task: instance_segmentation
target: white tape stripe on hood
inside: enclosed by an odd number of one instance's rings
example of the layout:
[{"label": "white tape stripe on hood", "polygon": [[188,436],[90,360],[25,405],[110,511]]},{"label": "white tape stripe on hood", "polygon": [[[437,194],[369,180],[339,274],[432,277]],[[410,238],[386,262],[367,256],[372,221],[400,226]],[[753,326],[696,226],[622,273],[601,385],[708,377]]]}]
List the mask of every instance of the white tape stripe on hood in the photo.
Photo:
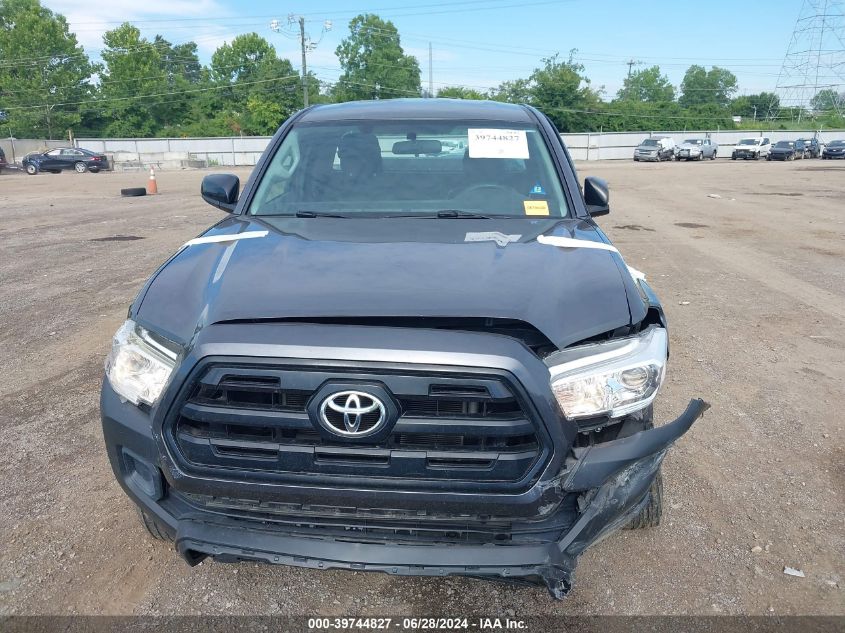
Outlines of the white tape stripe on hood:
[{"label": "white tape stripe on hood", "polygon": [[183,248],[194,245],[210,243],[232,242],[238,240],[264,237],[268,235],[268,231],[264,230],[265,231],[250,231],[239,233],[219,235],[206,236],[195,238],[187,242],[183,246]]},{"label": "white tape stripe on hood", "polygon": [[[577,239],[559,236],[549,236],[541,235],[536,238],[539,243],[564,248],[587,248],[607,251],[621,255],[616,247],[606,243],[589,240]],[[636,280],[640,279],[645,280],[645,274],[638,270],[626,265],[630,274]]]}]

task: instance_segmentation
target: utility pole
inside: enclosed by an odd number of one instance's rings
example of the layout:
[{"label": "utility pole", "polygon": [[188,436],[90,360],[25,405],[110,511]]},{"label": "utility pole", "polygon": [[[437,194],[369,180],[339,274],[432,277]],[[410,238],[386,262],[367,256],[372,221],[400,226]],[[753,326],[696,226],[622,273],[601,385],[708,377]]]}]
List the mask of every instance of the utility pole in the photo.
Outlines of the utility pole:
[{"label": "utility pole", "polygon": [[[637,65],[644,63],[632,58],[626,63],[628,67],[627,79],[630,80],[632,73],[632,66]],[[626,91],[626,97],[630,97],[630,84],[629,82]]]},{"label": "utility pole", "polygon": [[429,98],[434,98],[433,87],[433,76],[432,61],[433,57],[432,50],[432,45],[429,41]]},{"label": "utility pole", "polygon": [[[332,30],[332,23],[329,19],[324,21],[322,31],[320,37],[316,42],[312,41],[310,37],[305,30],[305,17],[301,15],[288,14],[288,29],[294,24],[298,24],[299,29],[299,37],[301,48],[301,79],[304,107],[308,107],[309,103],[307,69],[307,53],[314,50],[319,44],[326,32]],[[274,32],[278,33],[283,31],[279,20],[275,19],[270,22],[270,29]],[[293,32],[288,34],[292,36]]]},{"label": "utility pole", "polygon": [[309,105],[307,81],[307,71],[306,48],[305,21],[304,16],[299,16],[298,20],[300,31],[301,54],[302,64],[302,80],[303,100],[304,106],[306,109]]}]

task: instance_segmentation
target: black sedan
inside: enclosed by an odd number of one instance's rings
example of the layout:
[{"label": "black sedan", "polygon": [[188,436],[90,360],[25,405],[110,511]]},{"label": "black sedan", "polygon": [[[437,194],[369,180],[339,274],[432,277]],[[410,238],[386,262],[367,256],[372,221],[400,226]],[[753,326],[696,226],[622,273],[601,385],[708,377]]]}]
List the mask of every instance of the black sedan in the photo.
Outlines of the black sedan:
[{"label": "black sedan", "polygon": [[57,173],[63,170],[73,169],[78,173],[89,171],[93,173],[109,169],[108,159],[105,155],[78,148],[56,148],[43,153],[34,153],[27,155],[21,163],[28,174],[34,175],[42,171]]},{"label": "black sedan", "polygon": [[798,146],[795,141],[778,141],[771,149],[767,157],[767,161],[776,160],[794,160],[797,158],[803,158],[804,156],[803,146]]},{"label": "black sedan", "polygon": [[833,140],[825,146],[822,155],[822,159],[841,159],[845,158],[845,140]]}]

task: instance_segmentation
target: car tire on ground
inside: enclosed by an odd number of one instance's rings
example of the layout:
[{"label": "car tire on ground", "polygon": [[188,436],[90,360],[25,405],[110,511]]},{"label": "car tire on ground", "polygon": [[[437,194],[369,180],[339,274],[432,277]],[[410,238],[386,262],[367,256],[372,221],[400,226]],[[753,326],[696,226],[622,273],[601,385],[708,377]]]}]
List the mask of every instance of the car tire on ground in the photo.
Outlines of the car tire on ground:
[{"label": "car tire on ground", "polygon": [[140,187],[130,188],[121,189],[121,196],[126,197],[136,197],[145,196],[147,192],[146,188]]},{"label": "car tire on ground", "polygon": [[629,524],[625,526],[625,529],[640,529],[659,526],[662,515],[662,500],[663,494],[662,471],[658,470],[650,488],[648,494],[649,498],[646,504],[638,514],[633,518]]},{"label": "car tire on ground", "polygon": [[74,170],[78,173],[84,173],[88,170],[87,166],[83,161],[79,161],[74,164]]},{"label": "car tire on ground", "polygon": [[153,517],[140,509],[137,509],[140,521],[149,534],[155,539],[158,540],[172,542],[172,538]]},{"label": "car tire on ground", "polygon": [[754,158],[755,161],[759,160],[760,156],[760,153],[758,152],[756,153],[755,153],[753,158]]},{"label": "car tire on ground", "polygon": [[718,152],[714,151],[711,156],[711,160],[715,160],[717,157],[717,153]]},{"label": "car tire on ground", "polygon": [[35,165],[31,164],[28,164],[25,168],[26,173],[30,175],[35,175],[38,173],[38,169]]}]

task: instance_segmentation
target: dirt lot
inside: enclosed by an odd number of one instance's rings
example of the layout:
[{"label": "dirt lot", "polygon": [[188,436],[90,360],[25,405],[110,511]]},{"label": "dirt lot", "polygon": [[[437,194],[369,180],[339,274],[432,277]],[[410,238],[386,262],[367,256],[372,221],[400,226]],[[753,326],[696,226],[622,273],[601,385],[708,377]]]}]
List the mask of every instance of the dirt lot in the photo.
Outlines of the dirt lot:
[{"label": "dirt lot", "polygon": [[[679,413],[691,396],[705,396],[714,407],[668,455],[664,468],[667,508],[659,529],[616,534],[582,557],[573,594],[564,602],[554,602],[539,588],[518,588],[466,579],[420,579],[207,562],[190,569],[168,546],[148,539],[110,470],[102,443],[97,404],[103,362],[112,335],[144,279],[176,248],[222,216],[197,196],[203,172],[161,172],[158,197],[121,199],[119,188],[145,185],[145,174],[0,176],[0,431],[0,614],[88,613],[119,614],[255,613],[260,614],[517,614],[845,614],[844,450],[845,341],[845,164],[819,160],[790,163],[737,163],[721,160],[711,163],[581,164],[581,175],[599,175],[611,181],[613,212],[600,221],[632,266],[643,270],[664,302],[671,325],[672,360],[657,414],[664,422]],[[804,579],[784,575],[784,565],[803,570]]]}]

